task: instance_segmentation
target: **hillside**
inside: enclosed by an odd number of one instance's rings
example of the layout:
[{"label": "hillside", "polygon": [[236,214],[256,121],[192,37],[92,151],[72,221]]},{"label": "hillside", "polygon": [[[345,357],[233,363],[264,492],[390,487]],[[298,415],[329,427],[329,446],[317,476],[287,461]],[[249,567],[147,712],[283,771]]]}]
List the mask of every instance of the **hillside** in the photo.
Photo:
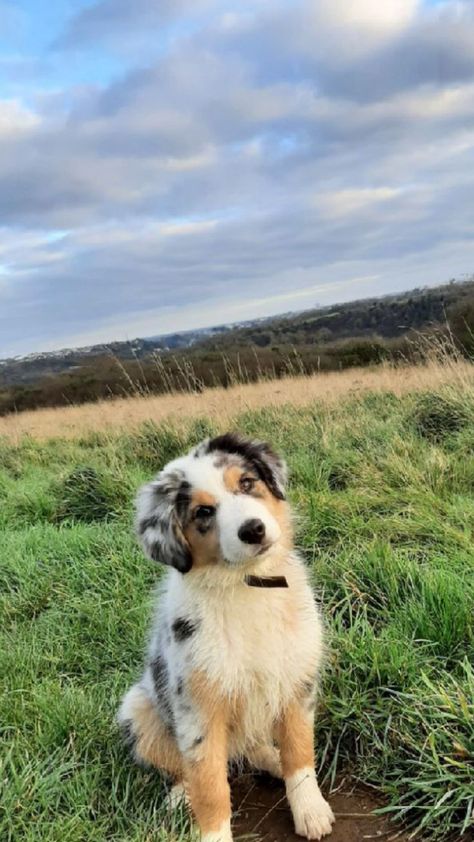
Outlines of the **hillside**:
[{"label": "hillside", "polygon": [[30,384],[42,378],[57,375],[76,370],[103,356],[112,356],[121,360],[131,360],[142,359],[155,351],[176,351],[191,347],[204,337],[227,330],[225,325],[213,328],[199,331],[189,331],[142,339],[137,338],[131,341],[113,342],[72,349],[64,349],[56,351],[33,353],[23,356],[0,360],[0,385],[7,386],[22,384]]},{"label": "hillside", "polygon": [[435,324],[445,323],[449,311],[474,297],[474,279],[461,283],[453,282],[438,287],[415,289],[405,293],[356,301],[274,318],[259,326],[245,326],[208,339],[203,339],[200,346],[210,348],[226,348],[230,346],[253,344],[260,348],[273,344],[299,345],[323,344],[354,337],[373,336],[390,339],[405,335],[410,330],[419,331]]},{"label": "hillside", "polygon": [[25,358],[0,361],[0,414],[38,407],[95,401],[105,397],[136,393],[160,393],[181,390],[201,391],[204,387],[258,380],[263,376],[277,378],[290,374],[337,370],[349,367],[416,358],[419,335],[450,336],[461,351],[469,355],[474,346],[474,279],[380,298],[374,298],[276,317],[200,330],[79,349],[29,355]]}]

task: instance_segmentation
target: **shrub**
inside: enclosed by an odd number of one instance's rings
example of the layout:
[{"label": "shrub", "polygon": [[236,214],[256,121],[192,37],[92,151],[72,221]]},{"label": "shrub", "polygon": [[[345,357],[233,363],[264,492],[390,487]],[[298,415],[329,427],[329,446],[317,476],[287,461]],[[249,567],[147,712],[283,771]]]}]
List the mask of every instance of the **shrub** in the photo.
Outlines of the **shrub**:
[{"label": "shrub", "polygon": [[472,407],[467,403],[462,402],[458,396],[429,392],[418,396],[415,401],[410,418],[420,436],[434,442],[442,441],[447,436],[452,433],[456,433],[466,427],[472,417]]},{"label": "shrub", "polygon": [[333,464],[328,471],[327,480],[329,489],[334,492],[346,490],[350,482],[350,472],[347,466],[340,464]]},{"label": "shrub", "polygon": [[464,403],[457,397],[435,393],[425,393],[417,397],[410,415],[410,420],[414,425],[419,435],[433,442],[440,442],[450,434],[458,432],[466,426],[473,417],[472,410],[468,403]]},{"label": "shrub", "polygon": [[73,520],[86,523],[103,520],[109,517],[117,515],[121,507],[125,504],[127,496],[127,490],[111,477],[89,466],[84,466],[76,468],[59,482],[55,490],[57,502],[57,506],[53,519],[57,521]]}]

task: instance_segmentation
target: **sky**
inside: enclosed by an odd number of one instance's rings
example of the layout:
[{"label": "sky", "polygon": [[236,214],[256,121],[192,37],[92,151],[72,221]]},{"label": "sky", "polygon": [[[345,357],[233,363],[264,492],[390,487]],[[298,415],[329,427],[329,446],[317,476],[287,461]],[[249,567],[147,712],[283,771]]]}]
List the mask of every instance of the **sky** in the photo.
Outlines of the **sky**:
[{"label": "sky", "polygon": [[433,284],[474,273],[474,0],[238,0],[47,0],[0,0],[0,358],[231,322]]}]

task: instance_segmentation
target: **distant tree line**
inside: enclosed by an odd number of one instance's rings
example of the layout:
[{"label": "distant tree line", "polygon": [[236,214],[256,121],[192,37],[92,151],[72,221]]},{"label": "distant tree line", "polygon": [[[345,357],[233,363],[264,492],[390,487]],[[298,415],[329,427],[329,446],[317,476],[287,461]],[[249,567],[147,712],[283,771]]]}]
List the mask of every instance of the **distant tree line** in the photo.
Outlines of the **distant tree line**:
[{"label": "distant tree line", "polygon": [[157,394],[178,391],[200,391],[206,387],[219,386],[228,387],[238,382],[254,382],[262,378],[281,378],[290,374],[309,374],[319,371],[332,371],[357,366],[376,365],[388,360],[396,363],[420,361],[432,340],[448,342],[453,349],[467,357],[474,356],[474,280],[463,283],[453,283],[433,289],[416,290],[399,296],[357,302],[275,319],[244,328],[232,330],[197,343],[190,349],[149,354],[140,359],[120,359],[109,354],[96,355],[66,372],[55,372],[32,383],[0,386],[0,415],[29,409],[97,401],[106,398],[136,394]]}]

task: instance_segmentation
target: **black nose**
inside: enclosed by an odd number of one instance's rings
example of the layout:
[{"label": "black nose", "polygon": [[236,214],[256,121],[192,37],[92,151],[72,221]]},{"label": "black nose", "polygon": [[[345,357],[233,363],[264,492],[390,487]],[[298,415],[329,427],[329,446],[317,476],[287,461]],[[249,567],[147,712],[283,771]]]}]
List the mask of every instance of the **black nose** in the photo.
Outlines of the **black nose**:
[{"label": "black nose", "polygon": [[251,519],[244,522],[240,527],[238,531],[238,536],[241,541],[250,544],[261,544],[265,536],[265,525],[260,519]]}]

